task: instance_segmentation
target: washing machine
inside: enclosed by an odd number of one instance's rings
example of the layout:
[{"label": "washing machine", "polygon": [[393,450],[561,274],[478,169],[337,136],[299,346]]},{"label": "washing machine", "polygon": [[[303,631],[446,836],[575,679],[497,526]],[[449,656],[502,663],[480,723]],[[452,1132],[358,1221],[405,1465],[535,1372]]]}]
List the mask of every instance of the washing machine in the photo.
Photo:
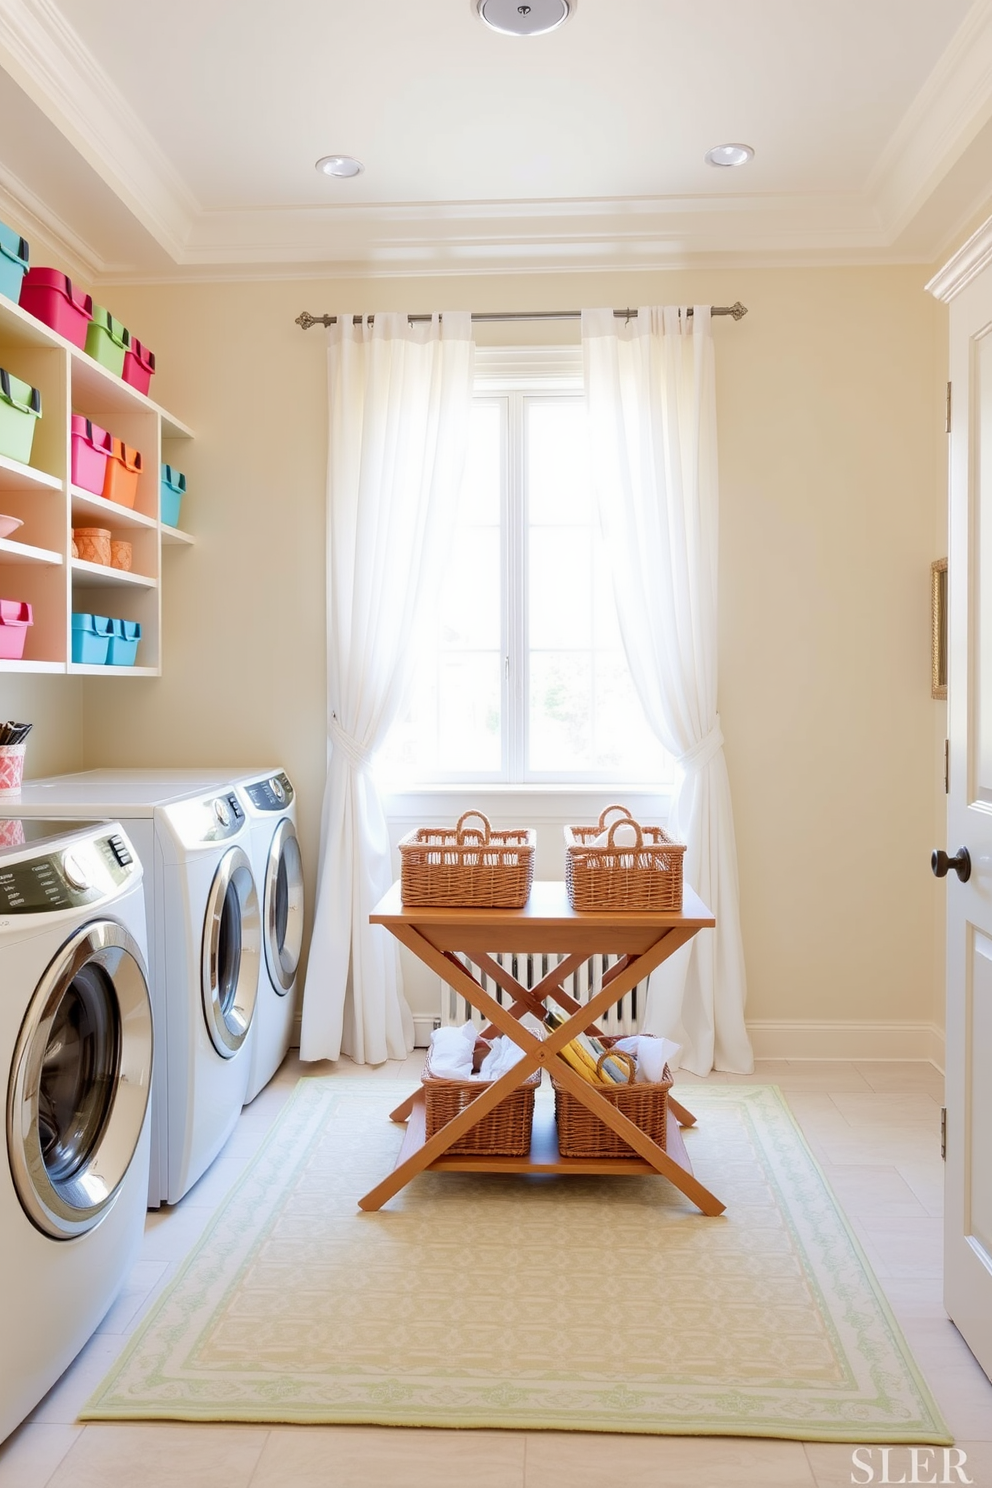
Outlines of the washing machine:
[{"label": "washing machine", "polygon": [[229,1137],[246,1099],[261,950],[261,914],[250,858],[251,839],[245,812],[233,787],[218,787],[212,772],[161,772],[104,769],[25,782],[16,804],[0,805],[0,814],[112,817],[123,821],[145,869],[150,985],[156,1032],[148,1206],[178,1202],[209,1166]]},{"label": "washing machine", "polygon": [[0,1316],[0,1439],[7,1437],[47,1392],[94,1332],[127,1276],[142,1240],[148,1186],[153,1019],[146,972],[146,920],[141,865],[121,823],[8,818],[0,822],[0,1060],[6,1088],[6,1161],[0,1165]]},{"label": "washing machine", "polygon": [[297,1003],[297,975],[304,935],[304,889],[301,854],[296,829],[296,800],[294,788],[285,770],[274,770],[235,780],[235,787],[250,826],[254,872],[262,905],[263,954],[247,1098],[250,1102],[267,1085],[280,1066],[290,1046]]}]

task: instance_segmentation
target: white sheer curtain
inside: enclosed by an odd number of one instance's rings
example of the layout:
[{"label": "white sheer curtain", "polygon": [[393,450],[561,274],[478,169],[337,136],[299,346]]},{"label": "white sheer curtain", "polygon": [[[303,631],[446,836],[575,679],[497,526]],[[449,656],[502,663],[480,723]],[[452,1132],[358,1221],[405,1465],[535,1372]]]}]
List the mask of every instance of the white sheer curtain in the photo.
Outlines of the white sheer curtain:
[{"label": "white sheer curtain", "polygon": [[368,765],[399,710],[412,668],[415,630],[426,601],[436,590],[463,470],[472,397],[473,347],[469,313],[447,313],[412,325],[405,314],[380,314],[355,326],[347,314],[329,329],[328,376],[330,414],[327,495],[327,596],[328,770],[323,807],[315,914],[302,1014],[301,1055],[305,1060],[336,1059],[343,1050],[362,1064],[404,1057],[413,1047],[413,1023],[403,994],[396,943],[386,931],[368,924],[369,913],[390,885],[392,874],[384,810]]},{"label": "white sheer curtain", "polygon": [[594,474],[602,529],[611,564],[621,631],[633,679],[651,726],[682,769],[673,812],[674,835],[686,843],[685,877],[715,914],[716,930],[704,931],[652,977],[644,1028],[683,1043],[683,1065],[699,1075],[717,1069],[749,1073],[754,1063],[743,1015],[746,992],[732,806],[717,705],[717,610],[718,498],[714,357],[709,306],[695,306],[691,317],[679,307],[641,308],[636,318],[620,322],[609,309],[582,312],[583,356]]}]

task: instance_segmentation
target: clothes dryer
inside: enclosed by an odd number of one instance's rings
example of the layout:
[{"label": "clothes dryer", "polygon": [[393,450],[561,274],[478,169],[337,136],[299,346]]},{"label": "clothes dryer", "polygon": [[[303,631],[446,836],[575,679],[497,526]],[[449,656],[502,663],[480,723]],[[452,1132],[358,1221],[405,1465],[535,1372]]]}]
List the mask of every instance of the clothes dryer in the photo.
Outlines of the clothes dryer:
[{"label": "clothes dryer", "polygon": [[127,1276],[142,1240],[148,1183],[153,1024],[146,974],[146,927],[141,865],[121,824],[10,818],[0,821],[0,1065],[6,1085],[5,1160],[0,1166],[0,1316],[0,1440],[6,1437],[43,1397],[96,1329]]},{"label": "clothes dryer", "polygon": [[[261,933],[257,892],[240,871],[218,886],[219,899],[202,887],[204,861],[218,870],[227,850],[238,848],[249,863],[250,838],[243,807],[233,789],[219,787],[214,773],[103,769],[26,781],[17,802],[0,803],[0,815],[115,817],[123,821],[145,867],[150,985],[156,1032],[148,1206],[177,1202],[207,1168],[232,1131],[247,1092]],[[167,806],[185,801],[198,803],[190,818],[206,823],[207,839],[180,850],[175,841],[176,824],[162,814]],[[230,1016],[235,1046],[220,1051],[211,1039],[212,1059],[200,1058],[218,1002]],[[211,985],[211,973],[202,963],[203,948],[212,944],[224,990]],[[167,957],[167,938],[177,936]]]},{"label": "clothes dryer", "polygon": [[235,787],[250,826],[255,877],[261,901],[264,956],[261,969],[247,1098],[249,1102],[268,1084],[280,1066],[290,1046],[297,1003],[297,975],[304,935],[304,889],[301,854],[296,829],[296,795],[286,771],[274,770],[237,780]]},{"label": "clothes dryer", "polygon": [[156,811],[157,839],[161,854],[163,891],[159,908],[159,928],[164,948],[163,975],[169,1088],[167,1201],[174,1204],[207,1168],[230,1136],[247,1096],[261,957],[261,913],[249,850],[251,845],[245,814],[234,791],[164,805]]}]

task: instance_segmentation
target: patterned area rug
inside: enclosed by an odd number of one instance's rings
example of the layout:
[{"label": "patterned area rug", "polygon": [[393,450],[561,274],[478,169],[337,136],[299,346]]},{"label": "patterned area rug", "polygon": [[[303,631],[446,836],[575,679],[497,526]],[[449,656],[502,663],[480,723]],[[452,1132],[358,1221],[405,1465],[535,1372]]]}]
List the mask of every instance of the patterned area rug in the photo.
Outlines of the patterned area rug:
[{"label": "patterned area rug", "polygon": [[358,1212],[355,1201],[391,1168],[403,1131],[386,1118],[410,1087],[382,1079],[336,1077],[302,1080],[263,1148],[87,1407],[82,1418],[377,1424],[752,1436],[867,1443],[948,1443],[952,1440],[885,1300],[813,1157],[775,1087],[725,1085],[682,1092],[700,1121],[685,1140],[697,1174],[729,1207],[720,1218],[706,1218],[663,1179],[637,1175],[601,1178],[424,1173],[377,1214]]}]

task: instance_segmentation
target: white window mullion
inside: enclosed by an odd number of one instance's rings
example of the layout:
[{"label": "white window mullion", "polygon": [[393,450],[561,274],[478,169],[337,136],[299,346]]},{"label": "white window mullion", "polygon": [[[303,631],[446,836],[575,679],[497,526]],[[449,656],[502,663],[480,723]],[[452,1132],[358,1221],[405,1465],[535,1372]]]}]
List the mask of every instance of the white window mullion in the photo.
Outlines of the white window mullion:
[{"label": "white window mullion", "polygon": [[524,481],[525,472],[524,421],[524,399],[520,393],[511,393],[508,402],[509,424],[506,535],[507,566],[505,611],[507,707],[506,718],[507,778],[513,784],[523,780],[526,757],[527,677],[526,654],[526,607],[527,589]]}]

